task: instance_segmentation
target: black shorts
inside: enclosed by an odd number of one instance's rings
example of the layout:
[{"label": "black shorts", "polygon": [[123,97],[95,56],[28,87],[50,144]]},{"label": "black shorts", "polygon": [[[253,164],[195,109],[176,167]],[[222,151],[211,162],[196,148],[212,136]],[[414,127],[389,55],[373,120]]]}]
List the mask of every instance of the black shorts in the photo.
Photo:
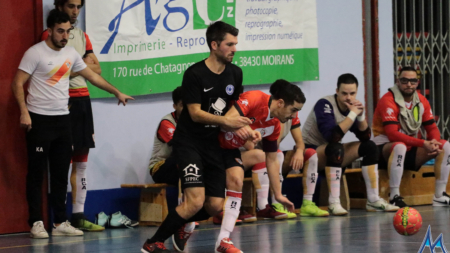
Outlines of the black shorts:
[{"label": "black shorts", "polygon": [[78,150],[84,148],[95,148],[94,133],[94,128],[91,103],[89,96],[84,97],[71,97],[69,100],[69,107],[71,122],[72,134],[73,140],[74,150]]},{"label": "black shorts", "polygon": [[181,181],[182,190],[192,187],[205,187],[205,196],[225,198],[226,176],[225,166],[223,158],[223,150],[219,145],[218,141],[205,141],[201,142],[188,139],[181,139],[173,144],[173,153],[178,165],[178,174]]},{"label": "black shorts", "polygon": [[[421,165],[416,167],[415,163],[417,151],[417,147],[412,147],[411,149],[407,151],[405,156],[404,163],[404,169],[406,169],[412,171],[418,171],[421,167]],[[379,151],[380,157],[379,161],[378,166],[381,169],[387,169],[388,167],[386,159],[385,160],[383,154],[382,150],[386,144],[387,143],[380,145],[377,146]]]},{"label": "black shorts", "polygon": [[234,167],[241,167],[243,170],[244,168],[243,163],[241,157],[241,153],[239,149],[224,149],[223,154],[224,161],[225,165],[225,168],[228,169]]},{"label": "black shorts", "polygon": [[177,165],[176,160],[172,155],[165,160],[162,160],[154,165],[150,170],[150,174],[152,177],[155,183],[164,183],[172,185],[178,186],[179,179]]}]

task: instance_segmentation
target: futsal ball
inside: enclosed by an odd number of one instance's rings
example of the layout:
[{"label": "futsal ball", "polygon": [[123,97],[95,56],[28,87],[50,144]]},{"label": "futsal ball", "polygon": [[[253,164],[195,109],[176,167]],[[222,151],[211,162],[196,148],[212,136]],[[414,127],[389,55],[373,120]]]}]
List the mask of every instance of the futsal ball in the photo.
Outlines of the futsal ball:
[{"label": "futsal ball", "polygon": [[400,235],[404,235],[407,236],[416,234],[422,226],[422,218],[420,214],[416,209],[409,207],[405,207],[400,209],[399,209],[394,216],[393,220],[393,224],[395,229]]}]

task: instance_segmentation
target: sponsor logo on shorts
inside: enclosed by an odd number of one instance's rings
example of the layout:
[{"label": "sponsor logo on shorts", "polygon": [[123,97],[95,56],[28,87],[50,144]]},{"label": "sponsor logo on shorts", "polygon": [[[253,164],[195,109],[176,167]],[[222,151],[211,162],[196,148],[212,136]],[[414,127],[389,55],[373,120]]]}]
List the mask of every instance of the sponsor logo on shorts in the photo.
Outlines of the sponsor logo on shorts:
[{"label": "sponsor logo on shorts", "polygon": [[236,162],[237,162],[241,165],[243,165],[243,163],[241,159],[239,158],[235,158]]},{"label": "sponsor logo on shorts", "polygon": [[200,173],[199,172],[199,168],[194,164],[190,164],[182,170],[185,172],[184,178],[186,183],[194,183],[199,182]]}]

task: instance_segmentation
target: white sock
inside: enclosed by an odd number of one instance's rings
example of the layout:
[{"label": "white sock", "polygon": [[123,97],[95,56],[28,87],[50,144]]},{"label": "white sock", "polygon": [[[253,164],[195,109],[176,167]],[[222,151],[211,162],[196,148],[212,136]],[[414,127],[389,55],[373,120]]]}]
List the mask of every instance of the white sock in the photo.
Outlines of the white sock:
[{"label": "white sock", "polygon": [[73,162],[72,167],[71,179],[72,193],[72,202],[73,206],[72,213],[84,213],[84,206],[86,198],[87,192],[86,170],[87,166],[87,162]]},{"label": "white sock", "polygon": [[303,199],[306,200],[312,201],[316,186],[317,178],[318,159],[317,155],[313,149],[314,154],[309,154],[308,149],[305,153],[305,160],[303,168]]},{"label": "white sock", "polygon": [[407,149],[406,145],[402,143],[395,143],[392,149],[388,162],[389,183],[390,187],[390,200],[392,200],[396,195],[400,196],[399,188],[403,172],[404,165],[404,161]]},{"label": "white sock", "polygon": [[[284,180],[283,176],[282,175],[282,168],[284,160],[284,155],[279,149],[277,153],[277,157],[279,164],[279,173],[280,185],[280,189],[282,189],[282,184]],[[271,196],[272,204],[276,204],[279,203],[275,198],[275,196],[272,192]]]},{"label": "white sock", "polygon": [[190,222],[186,224],[185,227],[184,231],[190,233],[194,231],[195,227],[195,222]]},{"label": "white sock", "polygon": [[325,168],[326,172],[326,176],[328,184],[329,190],[329,204],[336,203],[340,203],[340,182],[341,178],[342,168],[338,167],[327,167]]},{"label": "white sock", "polygon": [[257,206],[259,210],[261,210],[265,209],[268,202],[269,188],[270,184],[269,180],[266,166],[265,162],[263,162],[255,165],[252,169],[252,181],[257,193]]},{"label": "white sock", "polygon": [[450,146],[449,142],[446,141],[442,146],[443,151],[436,157],[435,168],[436,183],[435,184],[435,196],[439,198],[443,196],[443,192],[447,191],[446,190],[446,187],[448,180],[450,168]]},{"label": "white sock", "polygon": [[224,238],[229,238],[230,234],[233,230],[235,226],[236,221],[239,215],[239,211],[241,206],[242,196],[242,192],[238,192],[227,190],[225,202],[224,207],[224,213],[222,221],[221,229],[218,237],[217,242],[220,242]]},{"label": "white sock", "polygon": [[362,172],[365,182],[367,194],[367,198],[369,202],[374,202],[379,200],[378,181],[378,164],[373,164],[375,165],[370,165],[362,166]]}]

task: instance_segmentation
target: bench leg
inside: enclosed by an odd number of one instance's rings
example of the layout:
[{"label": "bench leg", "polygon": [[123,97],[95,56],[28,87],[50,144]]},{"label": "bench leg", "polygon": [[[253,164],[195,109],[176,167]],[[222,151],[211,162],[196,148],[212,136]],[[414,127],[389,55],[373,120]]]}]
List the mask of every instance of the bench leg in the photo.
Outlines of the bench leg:
[{"label": "bench leg", "polygon": [[140,204],[139,211],[139,221],[140,225],[149,226],[159,226],[164,220],[168,214],[168,210],[166,196],[166,188],[146,188],[141,190]]},{"label": "bench leg", "polygon": [[254,187],[252,181],[244,181],[242,194],[242,205],[241,203],[242,208],[250,214],[256,216],[256,192]]}]

